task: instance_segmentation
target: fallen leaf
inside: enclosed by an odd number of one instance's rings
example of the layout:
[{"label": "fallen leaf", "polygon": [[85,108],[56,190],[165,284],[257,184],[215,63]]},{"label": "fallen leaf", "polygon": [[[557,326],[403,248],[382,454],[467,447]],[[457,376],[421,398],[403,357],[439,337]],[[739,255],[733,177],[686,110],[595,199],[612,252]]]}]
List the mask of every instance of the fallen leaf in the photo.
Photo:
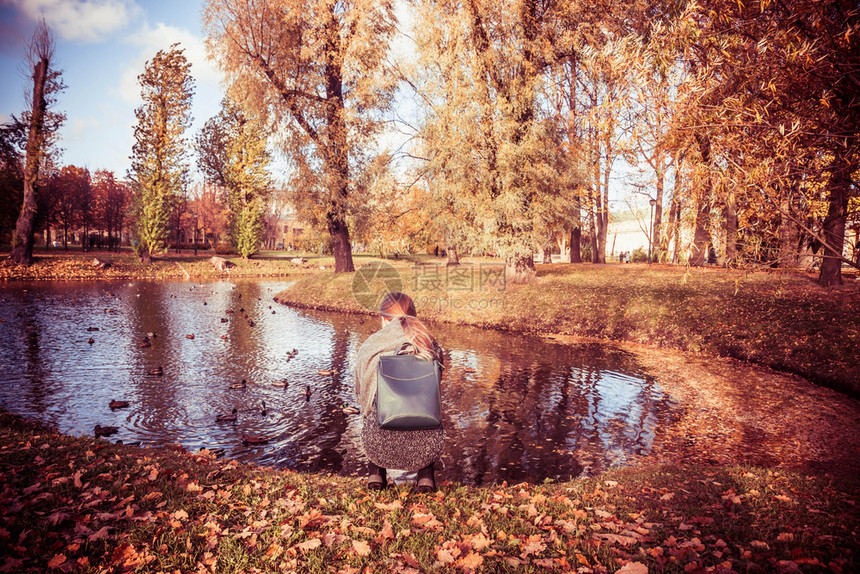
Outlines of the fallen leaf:
[{"label": "fallen leaf", "polygon": [[56,569],[61,565],[66,562],[67,558],[64,554],[56,554],[48,563],[48,567],[52,569]]},{"label": "fallen leaf", "polygon": [[104,526],[99,530],[87,537],[89,541],[95,541],[103,539],[109,539],[110,537],[108,532],[109,528],[108,526]]},{"label": "fallen leaf", "polygon": [[317,548],[323,543],[319,538],[314,538],[298,544],[295,546],[304,551],[312,550]]},{"label": "fallen leaf", "polygon": [[437,560],[444,565],[445,564],[449,564],[453,563],[455,559],[451,552],[445,548],[441,548],[437,553]]},{"label": "fallen leaf", "polygon": [[362,540],[353,540],[352,543],[353,550],[357,553],[356,554],[362,557],[368,556],[371,552],[371,548],[367,542]]},{"label": "fallen leaf", "polygon": [[473,551],[470,551],[468,555],[463,558],[459,563],[460,567],[466,570],[474,570],[481,566],[483,562],[483,558],[480,554]]},{"label": "fallen leaf", "polygon": [[616,571],[616,574],[648,574],[648,569],[646,565],[639,562],[629,562]]},{"label": "fallen leaf", "polygon": [[528,555],[541,552],[546,549],[546,545],[543,543],[541,535],[537,534],[529,536],[522,548],[520,555],[524,558]]},{"label": "fallen leaf", "polygon": [[382,503],[378,502],[373,505],[380,510],[389,512],[403,508],[403,503],[399,500],[395,500],[390,503]]}]

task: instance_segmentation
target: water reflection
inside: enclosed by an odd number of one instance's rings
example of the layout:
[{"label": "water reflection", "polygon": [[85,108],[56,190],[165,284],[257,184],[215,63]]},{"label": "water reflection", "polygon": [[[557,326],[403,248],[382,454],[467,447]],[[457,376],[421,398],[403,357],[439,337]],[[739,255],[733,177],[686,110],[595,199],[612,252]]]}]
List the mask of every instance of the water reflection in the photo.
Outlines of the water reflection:
[{"label": "water reflection", "polygon": [[[45,420],[70,434],[91,434],[95,424],[118,426],[121,433],[111,438],[157,446],[176,442],[193,451],[203,446],[225,449],[227,455],[239,460],[309,471],[359,475],[365,466],[359,443],[359,416],[343,414],[344,405],[355,406],[350,360],[366,337],[379,327],[377,320],[359,316],[293,310],[273,303],[272,297],[287,285],[276,281],[205,282],[134,282],[5,284],[0,303],[0,405],[11,411]],[[679,416],[679,409],[626,353],[596,345],[564,346],[527,337],[471,329],[433,326],[446,354],[444,413],[448,437],[439,474],[440,479],[475,484],[567,478],[626,463],[638,454],[647,454],[659,439],[659,431]],[[112,411],[107,404],[113,399],[129,400],[131,407]],[[269,438],[265,446],[242,443],[251,434]],[[218,423],[216,416],[237,408],[237,420]],[[160,366],[164,374],[152,374]]]}]

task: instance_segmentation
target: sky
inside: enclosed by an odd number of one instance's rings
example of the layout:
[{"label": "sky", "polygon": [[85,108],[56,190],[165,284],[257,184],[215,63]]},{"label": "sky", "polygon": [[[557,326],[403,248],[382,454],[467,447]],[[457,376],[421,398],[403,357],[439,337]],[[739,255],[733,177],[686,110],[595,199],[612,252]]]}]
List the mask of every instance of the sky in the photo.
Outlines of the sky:
[{"label": "sky", "polygon": [[62,70],[66,90],[60,94],[55,109],[68,115],[61,131],[62,165],[73,165],[94,170],[108,169],[123,179],[129,167],[135,123],[134,109],[141,104],[140,89],[136,76],[144,72],[145,64],[160,50],[166,50],[177,41],[185,51],[196,85],[192,112],[195,122],[186,134],[190,141],[207,119],[218,113],[222,93],[220,73],[207,61],[201,20],[202,2],[187,0],[0,0],[0,124],[8,121],[13,113],[18,118],[28,107],[25,96],[29,79],[25,73],[26,47],[38,19],[43,16],[56,37],[55,68]]}]

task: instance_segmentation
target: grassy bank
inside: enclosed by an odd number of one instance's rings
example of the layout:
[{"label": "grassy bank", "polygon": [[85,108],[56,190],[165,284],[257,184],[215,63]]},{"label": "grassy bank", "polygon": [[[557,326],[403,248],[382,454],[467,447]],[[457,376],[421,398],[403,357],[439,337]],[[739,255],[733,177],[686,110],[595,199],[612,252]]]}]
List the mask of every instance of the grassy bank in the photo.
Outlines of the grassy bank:
[{"label": "grassy bank", "polygon": [[[822,289],[811,278],[801,274],[750,272],[716,269],[688,269],[670,266],[561,264],[539,266],[537,280],[529,285],[505,285],[494,273],[490,262],[479,262],[459,269],[400,261],[372,280],[369,289],[382,290],[386,284],[399,284],[416,299],[421,316],[431,320],[531,332],[559,333],[646,344],[731,357],[795,374],[855,396],[860,396],[860,363],[856,355],[860,342],[860,284],[850,281],[840,288]],[[294,286],[277,296],[278,301],[291,305],[364,312],[369,296],[354,297],[354,275],[322,272],[300,278]]]},{"label": "grassy bank", "polygon": [[376,493],[366,492],[361,480],[300,474],[218,460],[210,454],[117,445],[103,440],[69,437],[5,413],[0,413],[0,572],[345,572],[644,572],[859,571],[860,559],[856,542],[860,525],[857,484],[837,483],[826,476],[810,477],[752,467],[658,467],[621,470],[574,482],[537,485],[501,485],[485,488],[444,485],[433,495],[416,495],[404,484]]},{"label": "grassy bank", "polygon": [[[216,268],[210,260],[214,253],[201,251],[195,256],[192,251],[165,254],[154,258],[151,264],[145,266],[130,252],[93,251],[89,252],[52,250],[36,252],[34,264],[27,267],[15,265],[6,259],[0,262],[0,280],[81,280],[124,279],[191,279],[242,278],[284,276],[308,273],[321,267],[333,267],[333,258],[305,257],[305,263],[300,265],[290,262],[291,256],[283,252],[263,252],[247,260],[237,256],[221,255],[227,262],[228,268],[226,272]],[[107,267],[100,268],[93,265],[94,257],[107,263]]]}]

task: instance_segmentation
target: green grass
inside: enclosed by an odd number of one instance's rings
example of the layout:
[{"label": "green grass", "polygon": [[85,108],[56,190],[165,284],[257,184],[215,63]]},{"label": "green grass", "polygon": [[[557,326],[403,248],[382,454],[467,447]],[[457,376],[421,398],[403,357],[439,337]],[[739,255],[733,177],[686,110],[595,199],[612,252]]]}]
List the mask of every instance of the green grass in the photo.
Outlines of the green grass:
[{"label": "green grass", "polygon": [[[540,266],[537,280],[530,285],[507,285],[458,290],[421,283],[426,267],[398,261],[390,273],[402,276],[404,289],[417,301],[419,314],[428,320],[528,332],[557,333],[645,344],[736,358],[804,377],[812,381],[860,397],[860,362],[855,359],[860,344],[860,290],[854,281],[840,288],[823,289],[805,275],[641,265],[581,265],[559,264]],[[322,272],[300,278],[291,288],[277,296],[277,300],[290,305],[358,312],[368,312],[352,295],[353,275]]]},{"label": "green grass", "polygon": [[68,571],[85,572],[193,572],[362,572],[519,572],[574,571],[578,566],[611,573],[632,561],[663,572],[688,572],[716,568],[736,571],[856,571],[860,564],[856,542],[860,515],[857,483],[750,467],[666,466],[622,469],[574,482],[470,487],[445,483],[435,495],[416,495],[404,484],[376,493],[368,492],[358,479],[302,474],[252,466],[169,449],[149,450],[95,439],[69,437],[11,415],[0,413],[0,558],[0,570],[20,572]]}]

